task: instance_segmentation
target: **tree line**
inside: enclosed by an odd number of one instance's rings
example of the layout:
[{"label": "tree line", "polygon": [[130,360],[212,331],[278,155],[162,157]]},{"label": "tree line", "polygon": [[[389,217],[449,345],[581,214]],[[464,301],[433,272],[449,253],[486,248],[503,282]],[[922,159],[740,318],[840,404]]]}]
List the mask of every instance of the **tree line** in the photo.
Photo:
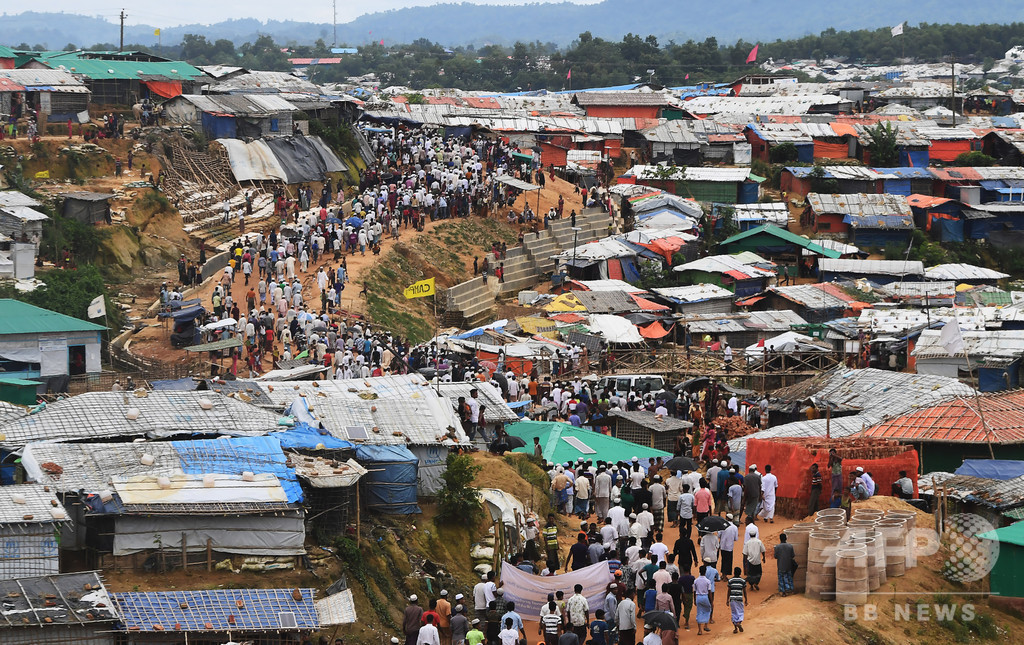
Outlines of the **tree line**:
[{"label": "tree line", "polygon": [[[354,54],[333,55],[323,38],[310,45],[277,42],[265,35],[239,46],[226,39],[211,41],[199,34],[187,34],[179,44],[160,47],[133,45],[127,47],[185,61],[198,65],[218,64],[265,70],[290,71],[289,57],[341,57],[339,64],[313,66],[306,71],[316,83],[344,82],[346,78],[375,72],[382,86],[403,85],[415,88],[453,87],[458,89],[504,91],[554,90],[621,85],[645,81],[670,86],[729,81],[755,69],[745,61],[755,43],[741,40],[725,45],[713,37],[698,41],[660,43],[656,37],[627,34],[619,42],[596,37],[587,30],[565,49],[539,42],[449,48],[424,38],[402,45],[360,45]],[[835,59],[850,63],[886,65],[906,62],[935,62],[954,57],[961,62],[979,63],[989,68],[1012,46],[1024,43],[1024,22],[996,25],[926,24],[906,29],[903,35],[893,38],[888,28],[842,31],[827,29],[819,34],[759,44],[757,62]],[[117,49],[112,43],[102,43],[89,49]],[[796,72],[800,80],[822,80]]]}]

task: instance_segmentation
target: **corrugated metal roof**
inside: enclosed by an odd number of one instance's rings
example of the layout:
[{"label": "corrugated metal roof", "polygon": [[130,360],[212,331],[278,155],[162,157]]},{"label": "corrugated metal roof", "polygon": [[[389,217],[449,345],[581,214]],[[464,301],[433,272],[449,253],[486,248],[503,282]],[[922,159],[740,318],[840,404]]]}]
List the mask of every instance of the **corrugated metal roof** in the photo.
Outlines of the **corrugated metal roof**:
[{"label": "corrugated metal roof", "polygon": [[52,87],[56,92],[89,93],[88,89],[82,82],[66,71],[60,70],[38,69],[0,69],[0,75],[10,79],[14,82],[27,88],[36,87]]},{"label": "corrugated metal roof", "polygon": [[810,309],[844,309],[854,300],[848,296],[843,297],[824,287],[828,285],[820,284],[809,284],[771,287],[770,290],[780,296]]},{"label": "corrugated metal roof", "polygon": [[[961,330],[964,351],[956,353],[956,357],[970,356],[972,364],[993,362],[999,363],[1005,360],[1019,358],[1024,355],[1024,330]],[[949,352],[940,341],[941,330],[924,330],[918,340],[912,355],[919,360],[952,358]]]},{"label": "corrugated metal roof", "polygon": [[684,101],[684,109],[695,114],[719,114],[728,113],[749,115],[756,114],[805,114],[815,107],[822,106],[832,106],[851,102],[838,96],[828,95],[805,95],[795,97],[722,97],[702,96]]},{"label": "corrugated metal roof", "polygon": [[845,194],[808,193],[807,198],[808,203],[816,214],[825,214],[829,213],[860,216],[869,215],[901,215],[912,218],[913,214],[905,195],[885,194],[867,194],[861,193]]},{"label": "corrugated metal roof", "polygon": [[582,92],[574,94],[573,101],[582,106],[669,106],[673,104],[666,95],[652,92]]},{"label": "corrugated metal roof", "polygon": [[615,313],[624,313],[637,312],[643,309],[623,291],[576,291],[573,293],[590,314]]},{"label": "corrugated metal roof", "polygon": [[12,299],[0,299],[0,335],[54,333],[92,331],[99,332],[107,329],[102,326]]},{"label": "corrugated metal roof", "polygon": [[729,442],[731,451],[744,450],[747,438],[798,437],[825,437],[827,422],[833,438],[849,436],[890,418],[960,396],[970,397],[973,389],[954,378],[871,369],[852,369],[841,367],[791,386],[774,391],[772,399],[777,406],[780,399],[784,404],[797,403],[812,399],[820,406],[860,410],[858,414],[833,418],[828,421],[822,418],[780,425]]},{"label": "corrugated metal roof", "polygon": [[651,291],[658,295],[680,303],[692,303],[715,299],[732,299],[734,294],[729,290],[719,286],[711,284],[698,284],[694,285],[660,288],[655,288]]},{"label": "corrugated metal roof", "polygon": [[276,95],[256,94],[237,94],[235,95],[180,95],[179,100],[187,101],[203,112],[229,114],[239,116],[259,116],[299,110],[286,100]]},{"label": "corrugated metal roof", "polygon": [[786,167],[787,171],[799,178],[808,178],[818,168],[822,169],[825,177],[840,180],[864,180],[868,181],[898,179],[897,175],[885,172],[880,169],[858,166],[834,165],[832,166],[794,167]]},{"label": "corrugated metal roof", "polygon": [[118,617],[98,572],[83,572],[0,580],[0,595],[3,599],[4,607],[0,615],[0,627],[6,628],[3,639],[22,640],[26,642],[56,639],[62,631],[54,628],[88,625],[95,629],[106,631],[113,628],[112,624]]},{"label": "corrugated metal roof", "polygon": [[1024,390],[1016,391],[972,397],[964,396],[882,422],[866,430],[865,436],[917,441],[967,443],[1024,444]]},{"label": "corrugated metal roof", "polygon": [[1024,512],[1024,508],[1014,508],[1024,504],[1024,476],[1001,480],[943,472],[931,472],[921,477],[918,482],[919,492],[933,494],[937,492],[932,486],[941,486],[947,496],[967,501],[976,502],[988,507],[1000,510],[1004,515],[1017,516]]},{"label": "corrugated metal roof", "polygon": [[687,122],[679,120],[669,121],[653,128],[643,130],[641,134],[649,141],[659,143],[671,143],[699,145],[700,141],[690,128],[685,125]]},{"label": "corrugated metal roof", "polygon": [[472,389],[478,389],[478,398],[485,406],[484,415],[486,423],[498,423],[513,422],[519,420],[518,415],[510,409],[503,399],[499,390],[489,383],[481,382],[442,382],[434,386],[439,390],[441,395],[447,397],[453,405],[457,403],[459,396],[465,397],[468,401]]},{"label": "corrugated metal roof", "polygon": [[209,88],[211,93],[235,93],[242,92],[263,94],[281,92],[294,92],[317,95],[321,93],[319,87],[308,81],[285,72],[263,71],[248,71],[245,73],[211,82]]},{"label": "corrugated metal roof", "polygon": [[819,270],[823,272],[856,274],[863,275],[871,274],[913,276],[911,275],[921,276],[924,272],[923,263],[919,261],[886,260],[831,259],[819,259]]},{"label": "corrugated metal roof", "polygon": [[743,182],[752,177],[749,168],[687,167],[683,168],[664,166],[637,165],[630,169],[626,174],[640,179],[653,180],[686,181],[719,182]]},{"label": "corrugated metal roof", "polygon": [[713,273],[721,273],[733,275],[739,279],[752,279],[774,277],[775,272],[747,264],[730,255],[717,255],[701,258],[697,260],[673,267],[673,271],[679,272],[690,271],[697,271]]},{"label": "corrugated metal roof", "polygon": [[644,290],[632,285],[622,280],[612,279],[607,279],[603,280],[573,280],[572,282],[580,285],[591,291],[622,291],[628,293],[641,292]]}]

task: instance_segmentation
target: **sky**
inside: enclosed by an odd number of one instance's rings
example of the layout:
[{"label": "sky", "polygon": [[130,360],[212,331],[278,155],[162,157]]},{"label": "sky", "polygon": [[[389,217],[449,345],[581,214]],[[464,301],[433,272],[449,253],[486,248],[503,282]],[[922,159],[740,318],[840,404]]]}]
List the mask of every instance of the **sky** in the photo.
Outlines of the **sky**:
[{"label": "sky", "polygon": [[[262,21],[287,19],[297,21],[330,23],[332,19],[332,0],[310,0],[301,4],[302,12],[282,11],[282,3],[278,0],[247,0],[243,3],[235,2],[210,2],[206,0],[176,0],[171,3],[108,5],[84,5],[78,0],[47,0],[44,8],[39,6],[38,11],[76,13],[101,17],[112,22],[117,22],[122,6],[127,14],[126,24],[144,24],[159,27],[172,27],[184,24],[206,24],[241,18],[254,18]],[[340,25],[366,13],[373,13],[406,7],[439,4],[438,0],[377,0],[371,4],[361,0],[336,0],[337,21]],[[465,0],[477,4],[497,4],[518,5],[547,1],[557,2],[562,0]],[[593,4],[601,0],[564,0],[580,4]],[[456,3],[463,0],[449,0]]]}]

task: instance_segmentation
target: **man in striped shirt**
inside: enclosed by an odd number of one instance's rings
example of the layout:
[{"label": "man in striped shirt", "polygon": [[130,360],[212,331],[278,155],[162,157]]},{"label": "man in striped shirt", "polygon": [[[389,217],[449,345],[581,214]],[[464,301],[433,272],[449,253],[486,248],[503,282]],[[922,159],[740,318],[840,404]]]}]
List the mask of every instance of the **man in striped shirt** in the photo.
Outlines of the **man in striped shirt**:
[{"label": "man in striped shirt", "polygon": [[728,580],[728,597],[731,614],[731,619],[734,626],[734,634],[743,631],[744,608],[748,602],[746,589],[747,583],[742,577],[742,570],[737,566],[733,571],[733,577]]}]

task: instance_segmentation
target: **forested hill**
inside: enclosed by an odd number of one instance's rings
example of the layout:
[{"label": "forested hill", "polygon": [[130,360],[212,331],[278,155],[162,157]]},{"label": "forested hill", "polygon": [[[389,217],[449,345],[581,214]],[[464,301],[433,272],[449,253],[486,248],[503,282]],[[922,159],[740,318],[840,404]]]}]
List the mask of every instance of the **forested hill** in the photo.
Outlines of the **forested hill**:
[{"label": "forested hill", "polygon": [[[338,27],[338,41],[354,45],[384,40],[386,44],[411,42],[422,37],[448,46],[541,41],[566,46],[584,29],[601,38],[618,40],[627,33],[650,34],[662,40],[684,41],[714,36],[724,43],[740,39],[764,41],[797,37],[832,28],[837,30],[886,27],[903,21],[945,23],[1005,23],[1024,20],[1024,3],[1019,0],[976,0],[968,3],[949,0],[919,0],[913,3],[888,0],[863,0],[850,4],[804,0],[725,0],[701,3],[659,0],[605,0],[597,4],[543,3],[515,6],[444,4],[368,14]],[[118,26],[98,18],[77,15],[30,12],[0,16],[0,44],[15,46],[25,43],[59,49],[70,43],[83,47],[118,41]],[[312,44],[317,38],[332,42],[332,25],[292,21],[261,22],[253,19],[240,19],[208,25],[191,24],[173,28],[156,25],[126,26],[126,43],[156,44],[155,27],[162,27],[162,43],[177,44],[185,34],[202,34],[211,40],[226,39],[239,44],[265,34],[282,43]]]}]

